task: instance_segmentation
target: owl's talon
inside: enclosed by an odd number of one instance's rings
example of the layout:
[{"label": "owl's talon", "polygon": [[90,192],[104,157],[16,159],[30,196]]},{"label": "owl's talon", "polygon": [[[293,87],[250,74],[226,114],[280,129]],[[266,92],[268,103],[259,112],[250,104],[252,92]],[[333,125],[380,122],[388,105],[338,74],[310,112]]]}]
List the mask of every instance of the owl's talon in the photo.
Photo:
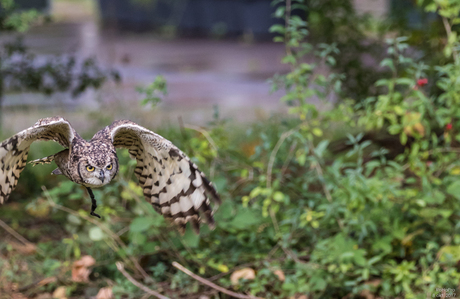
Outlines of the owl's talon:
[{"label": "owl's talon", "polygon": [[90,196],[92,203],[90,215],[97,217],[101,219],[101,216],[95,213],[94,211],[95,211],[97,207],[97,203],[95,199],[94,195],[92,191],[89,187],[86,187],[87,190]]},{"label": "owl's talon", "polygon": [[89,214],[91,215],[101,219],[101,216],[96,213],[94,213],[93,211]]}]

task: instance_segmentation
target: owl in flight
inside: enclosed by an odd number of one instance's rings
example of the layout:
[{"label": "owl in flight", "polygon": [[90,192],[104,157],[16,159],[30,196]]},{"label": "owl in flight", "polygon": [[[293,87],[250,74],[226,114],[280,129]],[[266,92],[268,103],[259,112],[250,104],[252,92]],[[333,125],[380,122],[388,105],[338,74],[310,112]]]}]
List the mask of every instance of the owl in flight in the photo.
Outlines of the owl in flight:
[{"label": "owl in flight", "polygon": [[219,203],[220,199],[213,185],[189,158],[168,140],[157,134],[129,120],[119,120],[97,132],[89,142],[80,137],[67,120],[61,117],[48,117],[40,120],[33,126],[18,133],[0,144],[0,204],[4,203],[17,184],[20,174],[25,167],[30,146],[36,140],[52,140],[67,148],[55,154],[41,159],[28,162],[34,165],[55,162],[58,167],[51,173],[57,175],[63,175],[75,183],[85,186],[92,200],[91,215],[101,218],[95,211],[97,205],[91,188],[101,187],[109,183],[117,174],[119,166],[115,148],[124,148],[128,149],[130,156],[138,161],[134,172],[143,191],[146,200],[152,204],[155,210],[166,218],[172,220],[183,233],[187,222],[190,222],[195,232],[199,233],[200,213],[211,228],[215,227],[208,195]]}]

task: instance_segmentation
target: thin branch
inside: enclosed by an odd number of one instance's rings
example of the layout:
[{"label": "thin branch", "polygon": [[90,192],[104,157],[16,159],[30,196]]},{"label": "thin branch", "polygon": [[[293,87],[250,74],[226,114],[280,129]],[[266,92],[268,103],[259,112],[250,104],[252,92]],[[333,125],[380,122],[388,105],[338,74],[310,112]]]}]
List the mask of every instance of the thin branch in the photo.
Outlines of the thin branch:
[{"label": "thin branch", "polygon": [[294,154],[294,152],[297,146],[297,141],[294,141],[291,146],[287,156],[283,165],[281,169],[281,175],[284,175],[288,167],[289,163],[292,158]]},{"label": "thin branch", "polygon": [[21,242],[26,246],[32,248],[38,252],[42,253],[43,255],[43,251],[34,244],[30,242],[18,233],[4,222],[1,219],[0,221],[0,226],[17,239]]},{"label": "thin branch", "polygon": [[190,129],[197,131],[203,135],[205,137],[216,152],[217,155],[218,148],[216,144],[208,132],[200,127],[189,124],[185,124],[184,127]]},{"label": "thin branch", "polygon": [[140,289],[147,293],[156,297],[160,299],[169,299],[169,297],[164,296],[157,292],[151,289],[135,280],[132,276],[125,271],[123,263],[119,262],[116,262],[117,269],[133,284]]},{"label": "thin branch", "polygon": [[213,283],[195,274],[178,263],[173,261],[172,265],[176,268],[195,279],[196,280],[220,292],[236,298],[249,299],[263,299],[265,298],[241,294],[228,290]]},{"label": "thin branch", "polygon": [[[289,40],[290,38],[289,31],[291,11],[291,0],[287,0],[286,2],[285,17],[285,37],[284,42],[287,55],[292,55],[292,51],[290,46],[289,45]],[[292,65],[291,68],[292,69],[293,69]]]},{"label": "thin branch", "polygon": [[270,156],[268,165],[267,170],[267,189],[271,188],[271,178],[273,167],[273,165],[275,161],[276,155],[285,139],[291,135],[295,132],[296,132],[298,127],[297,127],[283,133],[274,148]]},{"label": "thin branch", "polygon": [[26,286],[20,288],[18,291],[22,293],[30,289],[37,287],[41,287],[48,284],[53,283],[54,283],[58,280],[57,277],[52,276],[54,277],[49,277],[42,279],[41,279]]},{"label": "thin branch", "polygon": [[128,226],[122,229],[116,233],[119,237],[120,236],[129,231],[130,229],[130,227]]},{"label": "thin branch", "polygon": [[192,125],[188,124],[184,124],[186,125],[182,125],[186,128],[194,130],[202,134],[208,141],[211,146],[214,150],[216,154],[216,155],[215,159],[214,157],[211,163],[210,173],[210,177],[213,178],[215,173],[216,158],[218,158],[218,148],[216,144],[213,139],[207,131],[197,126]]},{"label": "thin branch", "polygon": [[447,147],[445,148],[441,148],[429,150],[427,153],[430,155],[436,153],[451,152],[460,153],[460,148],[451,147]]},{"label": "thin branch", "polygon": [[[449,38],[452,34],[451,26],[448,21],[446,17],[442,17],[443,22],[447,35],[448,41],[449,39]],[[458,61],[458,55],[457,51],[454,46],[452,50],[454,60],[456,63],[457,65]]]},{"label": "thin branch", "polygon": [[[317,160],[314,164],[315,169],[320,179],[321,184],[325,195],[328,201],[332,204],[333,202],[333,200],[329,190],[326,185],[324,181],[324,178],[323,171],[319,162],[319,161],[318,157],[314,153],[313,146],[311,146],[311,151],[313,154],[317,159]],[[342,220],[338,218],[336,218],[338,224],[341,229],[343,230],[344,226]]]},{"label": "thin branch", "polygon": [[282,250],[297,263],[303,264],[307,264],[306,262],[302,261],[298,258],[296,254],[289,249],[285,248],[281,246]]},{"label": "thin branch", "polygon": [[275,212],[274,212],[272,207],[270,207],[269,212],[270,216],[276,232],[277,234],[281,232],[280,231],[278,223],[276,219],[276,217]]}]

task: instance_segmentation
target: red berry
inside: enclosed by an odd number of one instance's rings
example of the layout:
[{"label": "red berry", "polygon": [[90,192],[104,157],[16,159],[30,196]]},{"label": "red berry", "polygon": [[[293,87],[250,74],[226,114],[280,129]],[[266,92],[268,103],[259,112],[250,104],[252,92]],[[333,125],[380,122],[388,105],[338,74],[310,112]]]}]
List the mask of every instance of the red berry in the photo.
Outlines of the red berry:
[{"label": "red berry", "polygon": [[428,84],[428,79],[426,78],[421,78],[417,80],[417,85],[421,87],[427,84]]},{"label": "red berry", "polygon": [[450,131],[453,127],[452,123],[448,123],[446,126],[446,130],[449,131]]}]

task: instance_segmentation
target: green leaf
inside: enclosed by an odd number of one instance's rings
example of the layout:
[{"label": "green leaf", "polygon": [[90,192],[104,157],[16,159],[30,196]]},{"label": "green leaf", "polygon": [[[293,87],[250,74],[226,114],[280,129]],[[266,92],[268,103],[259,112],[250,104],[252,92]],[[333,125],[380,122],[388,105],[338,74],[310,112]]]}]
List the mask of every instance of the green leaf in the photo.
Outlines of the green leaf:
[{"label": "green leaf", "polygon": [[236,216],[229,224],[232,227],[238,229],[248,229],[248,227],[261,222],[261,219],[258,213],[256,215],[256,211],[251,210],[247,209],[239,209],[239,210]]},{"label": "green leaf", "polygon": [[392,59],[388,58],[386,58],[382,60],[380,64],[381,67],[388,67],[393,71],[395,71],[394,63]]},{"label": "green leaf", "polygon": [[144,245],[146,243],[147,239],[148,238],[144,235],[146,234],[135,232],[137,233],[131,233],[131,241],[136,244],[139,245]]},{"label": "green leaf", "polygon": [[329,143],[329,141],[327,140],[322,140],[316,147],[314,150],[315,154],[320,157],[322,157],[324,153],[325,149],[326,150]]},{"label": "green leaf", "polygon": [[200,239],[200,235],[195,234],[192,229],[188,228],[185,233],[182,239],[183,239],[184,243],[191,248],[197,248],[199,244]]},{"label": "green leaf", "polygon": [[276,25],[272,25],[269,30],[269,32],[283,34],[285,33],[285,27],[281,25],[277,24]]},{"label": "green leaf", "polygon": [[438,255],[441,262],[445,262],[451,260],[458,262],[460,259],[460,245],[457,245],[453,246],[444,246],[439,250]]},{"label": "green leaf", "polygon": [[294,65],[296,62],[296,58],[292,55],[287,55],[282,59],[282,63],[289,64],[290,64]]},{"label": "green leaf", "polygon": [[449,185],[446,190],[448,194],[449,194],[456,198],[456,199],[460,199],[460,181],[455,181]]},{"label": "green leaf", "polygon": [[130,231],[133,232],[142,232],[147,230],[154,225],[155,222],[153,218],[148,216],[146,217],[138,217],[133,220],[130,225]]},{"label": "green leaf", "polygon": [[403,85],[407,85],[411,86],[416,84],[415,83],[414,80],[407,78],[399,78],[395,80],[396,84]]},{"label": "green leaf", "polygon": [[98,241],[103,239],[104,238],[104,234],[102,230],[98,227],[92,227],[89,231],[89,238],[94,241]]},{"label": "green leaf", "polygon": [[276,191],[273,196],[273,199],[278,202],[282,202],[284,198],[284,196],[282,192]]}]

